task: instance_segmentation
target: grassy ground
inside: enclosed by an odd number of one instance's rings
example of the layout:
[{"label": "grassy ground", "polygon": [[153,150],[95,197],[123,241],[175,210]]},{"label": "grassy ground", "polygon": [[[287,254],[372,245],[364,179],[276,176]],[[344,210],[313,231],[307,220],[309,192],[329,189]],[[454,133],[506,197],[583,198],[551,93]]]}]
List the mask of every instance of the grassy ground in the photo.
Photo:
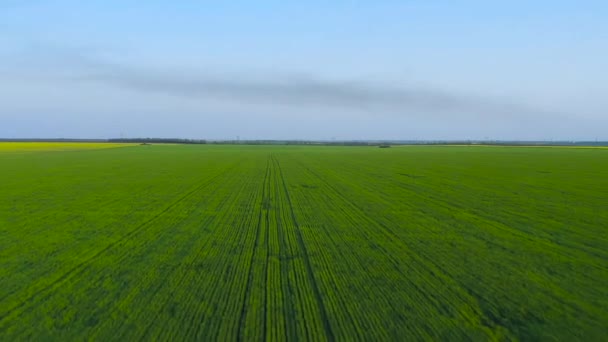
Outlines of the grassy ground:
[{"label": "grassy ground", "polygon": [[143,339],[174,340],[295,340],[413,340],[601,340],[608,335],[608,149],[419,146],[384,149],[362,147],[168,146],[152,145],[107,149],[0,154],[0,340],[126,340]]},{"label": "grassy ground", "polygon": [[121,147],[127,146],[131,146],[134,144],[102,143],[75,143],[53,142],[0,142],[0,153],[11,153],[30,152],[53,151],[87,150],[94,149],[101,149]]}]

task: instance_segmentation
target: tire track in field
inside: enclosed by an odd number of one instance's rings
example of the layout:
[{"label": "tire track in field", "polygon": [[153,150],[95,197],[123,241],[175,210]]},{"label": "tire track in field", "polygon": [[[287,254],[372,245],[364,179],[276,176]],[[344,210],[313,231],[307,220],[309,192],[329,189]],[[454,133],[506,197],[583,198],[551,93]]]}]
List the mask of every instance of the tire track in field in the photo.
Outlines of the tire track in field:
[{"label": "tire track in field", "polygon": [[[238,340],[239,314],[247,279],[249,251],[254,250],[256,210],[247,210],[247,216],[241,216],[237,219],[234,214],[238,212],[238,204],[234,203],[228,208],[222,211],[220,222],[225,222],[227,225],[221,234],[216,234],[215,239],[220,243],[227,242],[233,246],[232,251],[224,251],[218,250],[216,265],[211,273],[218,272],[220,283],[214,282],[208,283],[207,294],[212,299],[208,303],[213,309],[213,317],[223,317],[223,319],[209,319],[208,313],[201,312],[201,322],[193,336],[197,339],[208,339],[215,340],[224,338],[230,340]],[[250,208],[259,199],[259,181],[253,182],[245,180],[246,178],[237,176],[242,190],[236,191],[234,186],[228,187],[234,195],[235,200]],[[257,168],[263,171],[258,173],[256,179],[261,179],[264,168]],[[246,197],[250,199],[246,201],[241,200]],[[243,222],[242,217],[249,218]]]},{"label": "tire track in field", "polygon": [[[489,214],[479,208],[469,206],[464,204],[460,201],[450,200],[446,197],[433,197],[421,195],[425,192],[437,193],[437,189],[426,185],[419,185],[408,182],[400,178],[396,178],[394,182],[398,183],[400,188],[417,197],[427,202],[432,202],[443,209],[449,210],[455,208],[462,212],[466,212],[469,215],[477,217],[484,221],[491,222],[493,226],[513,236],[527,240],[534,239],[536,243],[542,243],[548,248],[570,256],[575,258],[578,256],[571,251],[560,247],[566,246],[575,250],[579,250],[589,254],[600,260],[605,260],[606,256],[603,250],[595,247],[578,243],[569,239],[557,243],[550,238],[526,229],[521,229],[521,223],[515,225],[511,222],[505,221],[505,217],[497,217]],[[513,205],[509,208],[501,207],[501,213],[510,215],[508,217],[516,217],[521,221],[528,221],[532,219],[528,216],[523,214],[515,209],[519,204],[510,200]],[[557,226],[561,224],[558,218],[552,217],[547,217],[542,220],[553,222]],[[472,187],[465,191],[479,191],[479,189],[488,190],[484,187]],[[400,168],[393,168],[394,172],[399,172]],[[448,187],[454,188],[453,183]],[[390,204],[389,199],[384,201]],[[364,167],[360,162],[358,166]],[[360,187],[362,189],[367,191],[367,189]]]},{"label": "tire track in field", "polygon": [[29,304],[33,304],[33,299],[44,293],[49,291],[58,286],[62,283],[80,274],[86,269],[86,265],[90,263],[94,260],[114,247],[134,237],[152,222],[164,215],[179,204],[198,192],[202,190],[212,183],[218,178],[233,170],[238,166],[238,162],[227,169],[223,170],[217,174],[177,199],[161,211],[149,219],[139,225],[115,241],[112,242],[87,259],[76,265],[53,281],[47,285],[31,294],[19,304],[9,309],[0,316],[0,324],[7,318],[10,317],[13,313]]},{"label": "tire track in field", "polygon": [[[2,302],[21,290],[21,288],[17,287],[14,289],[9,291],[4,295],[0,299],[0,304]],[[97,209],[108,207],[117,200],[114,199],[103,202],[99,202],[95,205]],[[64,225],[80,218],[76,216],[71,216],[65,220],[61,221],[56,221],[56,225]],[[32,234],[39,234],[45,231],[52,229],[51,227],[42,227],[42,228],[31,230],[27,233]],[[52,214],[48,214],[36,219],[43,222],[48,218],[53,216]],[[22,270],[22,268],[14,268],[7,271],[10,272],[18,272]],[[29,223],[29,221],[21,222],[23,226],[27,226]],[[42,278],[47,275],[45,273],[38,278]],[[106,224],[103,228],[109,227]],[[93,200],[89,202],[94,202]],[[51,273],[53,271],[48,271]],[[85,204],[88,205],[89,203]]]},{"label": "tire track in field", "polygon": [[[194,268],[197,261],[201,259],[200,253],[216,242],[208,237],[212,236],[208,234],[207,238],[200,242],[195,249],[191,248],[192,253],[182,257],[179,265],[169,274],[164,277],[164,279],[171,279],[173,283],[182,284],[180,286],[197,282],[191,279],[192,275],[188,273],[188,269]],[[208,226],[215,222],[223,222],[225,217],[230,215],[232,211],[230,205],[234,205],[234,200],[240,198],[241,191],[233,191],[227,196],[219,196],[222,200],[214,207],[214,211],[223,213],[222,218],[212,217],[206,217],[197,225],[204,226]],[[140,337],[140,341],[150,340],[150,331],[159,326],[154,324],[161,318],[157,318],[173,303],[163,299],[164,303],[161,304],[155,315],[149,319],[146,327]],[[180,331],[185,336],[197,335],[200,328],[197,321],[198,314],[188,317],[190,324],[187,328]],[[240,179],[237,177],[233,177],[219,184],[219,188],[231,188],[235,179]],[[152,296],[156,296],[161,291],[167,291],[166,287],[155,292]],[[189,303],[191,298],[183,298],[182,303]],[[166,329],[162,329],[156,333],[168,334]],[[253,197],[257,197],[257,192],[251,191]],[[174,339],[174,337],[164,337],[160,340],[170,339]],[[170,296],[173,297],[173,290],[170,290]],[[211,335],[206,337],[212,339]]]},{"label": "tire track in field", "polygon": [[359,211],[365,219],[369,222],[382,227],[386,234],[392,239],[402,242],[401,238],[394,232],[380,222],[373,220],[367,216],[361,207],[341,192],[333,185],[326,179],[310,168],[304,164],[300,163],[301,167],[306,170],[324,183],[330,190],[336,194],[343,200],[351,206]]},{"label": "tire track in field", "polygon": [[[165,276],[164,279],[170,279],[174,274],[179,274],[179,281],[176,283],[188,283],[184,280],[189,276],[184,270],[187,268],[192,267],[192,264],[198,259],[198,254],[193,254],[189,257],[192,257],[190,261],[186,264],[174,269],[171,273]],[[140,337],[140,341],[145,341],[150,339],[150,332],[162,311],[165,311],[170,304],[170,301],[166,301],[161,307],[161,308],[153,318],[149,320],[149,322]],[[218,206],[218,211],[229,212],[230,210],[226,209],[222,209],[228,204],[232,202],[230,201],[233,197],[229,196],[225,196],[224,198]],[[209,247],[210,239],[202,244],[197,248],[200,250],[204,250],[208,245]],[[214,221],[213,219],[205,220],[203,226],[207,225]],[[153,296],[156,296],[161,290],[160,286],[155,292]],[[191,323],[191,327],[195,326],[195,322]]]},{"label": "tire track in field", "polygon": [[[558,253],[566,255],[570,257],[576,257],[574,252],[555,247],[556,245],[542,238],[503,223],[499,220],[493,217],[482,214],[461,205],[448,200],[435,197],[423,196],[420,192],[410,188],[406,183],[399,182],[400,188],[406,190],[413,196],[421,200],[434,204],[434,206],[443,210],[449,210],[453,208],[457,208],[471,217],[484,222],[495,230],[504,232],[514,238],[518,238],[526,241],[533,238],[535,243],[541,244],[554,253]],[[484,297],[484,293],[477,289],[466,285],[458,281],[451,276],[451,271],[438,263],[436,259],[423,252],[416,251],[416,254],[420,259],[431,264],[438,270],[442,272],[444,276],[455,280],[458,285],[477,301]],[[495,240],[491,240],[481,235],[476,235],[475,238],[489,245],[505,248],[503,245],[498,244]],[[567,301],[562,303],[575,312],[581,312],[580,305]],[[546,295],[562,301],[567,297],[565,290],[560,288],[559,291],[565,294],[561,297],[556,297],[553,292],[545,292]],[[383,223],[379,222],[376,223],[395,236],[396,240],[401,238]],[[517,306],[519,304],[508,296],[502,300],[509,303],[513,306]],[[489,317],[485,309],[482,309],[484,317],[490,319],[498,326],[503,326]],[[586,311],[593,311],[595,315],[600,315],[601,311],[597,311],[597,308],[588,307]],[[383,198],[378,198],[378,200],[384,202],[390,206],[389,201]],[[602,257],[586,250],[586,252],[595,257],[600,258]],[[359,186],[360,189],[369,192],[367,188]],[[350,201],[353,206],[358,207],[356,203]],[[311,170],[307,169],[312,173],[321,178]],[[324,179],[322,180],[328,184],[330,183]],[[489,302],[490,306],[496,304]],[[578,247],[569,246],[573,249]],[[334,191],[339,192],[336,188]],[[343,198],[347,198],[344,194]],[[359,208],[363,213],[362,208]]]},{"label": "tire track in field", "polygon": [[278,172],[278,178],[280,178],[281,182],[280,186],[283,188],[293,223],[296,228],[295,230],[296,234],[296,239],[303,254],[303,258],[310,283],[311,283],[313,292],[319,308],[319,312],[321,316],[322,323],[324,328],[327,340],[331,341],[335,341],[335,337],[328,318],[327,310],[323,301],[316,278],[315,278],[308,251],[303,239],[299,224],[298,224],[291,199],[281,167],[279,161],[273,156],[272,158]]},{"label": "tire track in field", "polygon": [[[193,267],[193,261],[177,267],[172,270],[165,275],[153,294],[149,295],[151,299],[157,296],[159,292],[163,290],[164,281],[165,281],[174,277],[178,279],[177,283],[182,283],[188,275],[184,269]],[[167,300],[160,308],[156,314],[151,318],[143,331],[140,336],[139,341],[146,341],[150,340],[154,336],[149,336],[149,332],[157,321],[157,317],[162,313],[160,312],[167,310],[172,301]],[[209,244],[203,244],[198,248],[203,249]],[[204,225],[208,223],[208,221],[204,221]],[[187,256],[182,258],[185,259],[189,257]],[[223,206],[226,201],[220,206]]]},{"label": "tire track in field", "polygon": [[[515,333],[512,328],[495,319],[495,313],[480,304],[484,302],[491,308],[496,306],[496,303],[485,299],[485,294],[478,289],[467,285],[452,276],[452,271],[439,263],[436,258],[430,256],[424,252],[413,250],[412,256],[422,264],[430,264],[434,270],[432,275],[437,278],[443,281],[451,280],[455,285],[464,291],[458,291],[464,298],[468,298],[470,303],[478,303],[478,305],[468,304],[477,311],[480,322],[478,323],[492,330],[498,328],[503,328],[511,333]],[[359,211],[363,213],[362,217],[367,217],[369,221],[382,228],[386,234],[390,234],[398,241],[403,242],[402,238],[384,223],[377,221],[372,221],[365,213],[362,207],[339,190],[328,180],[312,170],[302,163],[300,165],[321,180],[333,191]],[[523,238],[527,233],[511,227],[502,223],[494,218],[489,218],[462,207],[462,209],[470,216],[478,218],[496,229],[504,231],[518,237]],[[437,207],[447,210],[454,207],[461,208],[461,206],[444,199],[432,198],[422,195],[417,191],[410,189],[407,184],[399,187],[408,191],[416,197],[433,204]],[[578,314],[581,310],[579,305],[569,302],[562,303]],[[519,304],[511,298],[507,297],[502,299],[504,303],[508,303],[512,306],[516,306]],[[552,293],[547,292],[544,294],[557,300],[562,300],[568,296],[557,297]],[[482,237],[475,237],[488,244],[494,244],[496,243]],[[385,198],[376,198],[379,200],[390,206],[390,204]],[[601,313],[593,308],[587,308],[587,310],[593,310],[596,316]],[[368,188],[358,186],[359,189],[369,192]],[[538,317],[532,316],[536,319],[543,319]],[[541,240],[537,242],[545,242]]]},{"label": "tire track in field", "polygon": [[266,255],[264,262],[264,273],[263,281],[264,287],[263,320],[264,324],[262,330],[264,339],[267,340],[268,338],[268,321],[267,321],[269,309],[268,308],[269,304],[268,281],[269,276],[270,250],[270,216],[269,209],[270,211],[271,180],[271,161],[270,156],[268,162],[269,168],[268,181],[266,185],[266,190],[269,197],[268,200],[264,218],[266,227],[265,231]]},{"label": "tire track in field", "polygon": [[[300,166],[319,179],[334,193],[339,196],[342,200],[360,213],[359,217],[363,220],[381,229],[382,234],[389,238],[389,241],[397,241],[396,246],[407,246],[401,237],[383,223],[372,219],[366,215],[362,208],[358,204],[338,190],[331,182],[314,171],[303,163],[300,163]],[[421,265],[426,265],[428,262],[435,269],[431,271],[431,275],[442,282],[451,281],[466,292],[461,294],[466,298],[471,298],[470,294],[465,293],[470,289],[464,287],[457,281],[442,267],[430,258],[406,247],[408,254]],[[429,297],[429,294],[418,285],[414,283],[410,283],[419,291],[419,293],[432,302],[434,296]],[[399,262],[390,253],[384,253],[396,268]],[[478,312],[472,305],[473,310],[487,318],[485,313],[481,308]],[[395,269],[402,275],[407,278],[407,275],[398,268]],[[442,303],[450,303],[449,298],[446,298]],[[479,315],[478,319],[483,319]],[[497,324],[495,326],[501,326]]]},{"label": "tire track in field", "polygon": [[[249,273],[246,288],[246,292],[243,301],[239,322],[240,322],[237,334],[237,338],[242,341],[246,339],[245,333],[248,301],[252,291],[256,257],[260,250],[258,247],[262,230],[263,220],[267,220],[267,211],[265,215],[264,212],[270,199],[269,196],[269,190],[267,185],[270,180],[269,173],[270,175],[270,168],[271,162],[270,157],[268,158],[264,179],[262,185],[262,190],[261,203],[258,220],[257,229],[256,227],[257,232],[254,244],[255,248],[251,256]],[[266,339],[266,297],[265,295],[263,306],[263,315],[262,336]],[[264,279],[267,278],[265,274]],[[266,244],[268,243],[266,238]]]},{"label": "tire track in field", "polygon": [[[577,257],[574,251],[564,249],[563,247],[543,237],[535,235],[506,223],[502,222],[503,220],[485,213],[477,209],[473,209],[460,203],[443,198],[424,196],[421,192],[434,192],[437,190],[433,188],[412,187],[412,184],[397,179],[400,188],[422,201],[434,204],[434,207],[441,209],[440,213],[447,216],[446,212],[455,208],[460,212],[464,213],[468,216],[468,220],[463,222],[468,222],[472,219],[483,222],[495,229],[508,234],[511,239],[517,238],[526,241],[533,241],[537,244],[542,244],[546,249],[552,253],[558,253],[573,258]],[[606,259],[601,255],[597,254],[592,250],[582,249],[576,244],[571,244],[563,243],[573,249],[577,249],[597,258],[599,260]],[[475,235],[475,238],[489,245],[505,249],[505,246],[498,244],[496,240],[491,240],[481,235]],[[384,202],[388,206],[393,206],[390,199],[377,197],[377,200]],[[521,216],[517,212],[510,210],[502,210],[512,216]],[[358,188],[366,192],[370,192],[370,189],[359,185]]]},{"label": "tire track in field", "polygon": [[[476,313],[479,320],[479,324],[491,330],[502,328],[510,333],[514,333],[509,327],[495,320],[491,313],[479,305],[471,304],[477,303],[484,297],[483,293],[462,283],[452,276],[452,272],[441,265],[432,257],[427,254],[412,249],[410,255],[415,260],[422,265],[428,265],[432,266],[431,271],[432,276],[443,282],[451,281],[459,290],[455,291],[464,298],[468,299],[467,303]],[[323,177],[302,163],[300,165],[324,183],[335,193],[361,213],[360,217],[381,228],[386,236],[391,236],[402,245],[406,244],[403,238],[382,222],[373,220],[367,215],[361,206],[339,190],[327,179]],[[451,208],[450,202],[437,199],[430,199],[421,195],[414,191],[411,193],[418,197],[443,208]],[[417,285],[412,283],[427,299],[432,300],[435,296],[430,296]],[[513,306],[518,304],[510,298],[505,298],[504,301],[508,302]],[[441,303],[449,303],[448,297]],[[359,186],[359,188],[368,191],[368,189]],[[500,224],[499,222],[490,220],[496,224]],[[383,198],[378,200],[386,202]],[[489,242],[483,238],[482,241]],[[491,306],[495,303],[489,303]],[[391,255],[387,254],[391,259]]]}]

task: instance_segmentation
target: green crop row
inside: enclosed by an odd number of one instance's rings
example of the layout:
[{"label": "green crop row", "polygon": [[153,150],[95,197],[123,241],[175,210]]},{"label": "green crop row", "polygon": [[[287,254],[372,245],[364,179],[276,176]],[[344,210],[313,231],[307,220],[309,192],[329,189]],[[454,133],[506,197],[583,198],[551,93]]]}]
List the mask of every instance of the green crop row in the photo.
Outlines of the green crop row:
[{"label": "green crop row", "polygon": [[425,146],[379,149],[370,147],[153,145],[90,150],[54,151],[44,150],[0,155],[0,340],[271,340],[602,340],[608,334],[608,224],[608,150],[593,149]]}]

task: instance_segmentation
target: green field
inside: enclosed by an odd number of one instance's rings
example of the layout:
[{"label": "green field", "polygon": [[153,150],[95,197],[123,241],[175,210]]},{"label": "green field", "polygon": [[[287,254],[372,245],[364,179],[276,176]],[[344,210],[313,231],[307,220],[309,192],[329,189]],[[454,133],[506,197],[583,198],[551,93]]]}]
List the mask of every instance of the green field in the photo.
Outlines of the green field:
[{"label": "green field", "polygon": [[157,145],[63,151],[39,149],[25,153],[11,153],[9,147],[0,147],[0,341],[33,340],[267,340],[512,340],[605,340],[608,335],[608,149],[419,146],[382,149],[372,147]]},{"label": "green field", "polygon": [[81,150],[100,149],[121,147],[130,146],[129,144],[109,143],[79,143],[75,142],[73,143],[51,142],[40,143],[36,142],[0,142],[0,154],[11,153],[37,152],[46,151],[64,151]]}]

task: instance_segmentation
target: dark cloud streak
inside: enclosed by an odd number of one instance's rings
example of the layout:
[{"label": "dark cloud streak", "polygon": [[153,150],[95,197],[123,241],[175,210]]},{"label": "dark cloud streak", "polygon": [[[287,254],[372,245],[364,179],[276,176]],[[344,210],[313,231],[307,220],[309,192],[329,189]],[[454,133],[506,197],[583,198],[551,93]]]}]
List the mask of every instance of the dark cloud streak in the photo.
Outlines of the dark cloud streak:
[{"label": "dark cloud streak", "polygon": [[479,98],[419,87],[407,88],[385,86],[355,81],[330,81],[312,77],[285,75],[270,75],[266,77],[253,77],[228,73],[222,74],[214,73],[206,74],[198,72],[173,72],[146,70],[122,66],[98,65],[80,79],[122,87],[142,92],[154,92],[202,100],[211,98],[242,103],[263,104],[275,104],[299,106],[320,106],[335,107],[351,110],[364,110],[368,111],[381,110],[394,112],[423,111],[439,114],[454,113],[489,116],[512,116],[525,113],[532,113],[532,110],[511,103]]},{"label": "dark cloud streak", "polygon": [[[415,86],[403,87],[360,81],[342,81],[328,80],[308,75],[267,73],[261,76],[256,74],[221,72],[202,72],[198,70],[175,70],[134,67],[125,63],[109,63],[92,56],[90,51],[79,49],[63,49],[45,46],[34,47],[20,53],[27,58],[17,58],[22,69],[34,69],[33,74],[45,75],[71,81],[98,83],[145,93],[158,93],[198,100],[217,100],[231,103],[296,106],[300,108],[310,108],[327,107],[358,111],[442,117],[462,117],[495,119],[508,118],[524,121],[531,117],[546,118],[560,115],[509,102],[481,96],[472,96],[426,87]],[[38,58],[37,50],[45,51],[44,58]]]}]

